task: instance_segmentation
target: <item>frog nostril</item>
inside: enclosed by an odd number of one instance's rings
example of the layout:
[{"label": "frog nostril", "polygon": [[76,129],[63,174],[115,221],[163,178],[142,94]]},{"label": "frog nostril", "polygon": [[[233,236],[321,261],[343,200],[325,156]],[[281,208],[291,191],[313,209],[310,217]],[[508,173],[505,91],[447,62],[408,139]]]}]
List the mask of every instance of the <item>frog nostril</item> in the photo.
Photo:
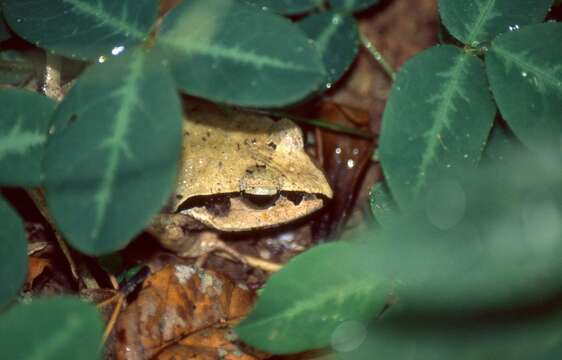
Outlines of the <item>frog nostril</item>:
[{"label": "frog nostril", "polygon": [[279,193],[271,195],[260,195],[252,194],[242,191],[241,193],[243,201],[250,207],[260,209],[265,209],[270,207],[274,205],[279,197]]}]

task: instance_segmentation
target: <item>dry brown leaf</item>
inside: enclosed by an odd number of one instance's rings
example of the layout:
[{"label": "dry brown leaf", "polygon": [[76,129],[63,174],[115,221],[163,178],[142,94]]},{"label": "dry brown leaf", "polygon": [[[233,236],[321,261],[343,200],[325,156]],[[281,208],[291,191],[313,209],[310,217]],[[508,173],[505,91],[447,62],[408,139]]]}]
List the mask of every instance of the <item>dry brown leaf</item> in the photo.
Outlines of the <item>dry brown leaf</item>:
[{"label": "dry brown leaf", "polygon": [[181,340],[176,344],[167,348],[155,358],[159,360],[187,359],[198,360],[214,360],[218,359],[231,360],[250,360],[265,359],[264,354],[257,353],[253,355],[243,352],[238,345],[232,342],[237,338],[230,328],[210,328],[198,332]]},{"label": "dry brown leaf", "polygon": [[[393,69],[398,69],[405,61],[420,51],[433,45],[437,42],[438,21],[436,0],[394,0],[382,2],[368,10],[357,15],[360,30],[375,46]],[[381,67],[366,50],[362,48],[353,66],[348,73],[326,96],[332,101],[368,111],[374,121],[378,122],[382,115],[391,85],[391,80]]]},{"label": "dry brown leaf", "polygon": [[[316,132],[318,151],[321,163],[334,190],[334,197],[323,213],[322,218],[315,230],[316,239],[337,235],[353,210],[357,194],[361,186],[365,171],[369,165],[375,145],[375,141],[317,128]],[[324,101],[319,104],[314,116],[336,124],[353,127],[357,124],[364,125],[361,129],[368,133],[369,116],[367,112],[362,110],[344,106],[332,102]]]},{"label": "dry brown leaf", "polygon": [[[197,344],[196,340],[187,340],[192,336],[202,336],[197,332],[218,329],[226,329],[237,322],[250,310],[253,303],[253,293],[236,285],[226,276],[210,270],[205,271],[184,265],[167,266],[147,279],[137,297],[120,316],[115,328],[117,341],[114,347],[115,359],[145,359],[166,354],[170,351],[185,351],[186,344]],[[205,353],[210,345],[204,345],[201,351]],[[237,346],[231,343],[233,349]]]},{"label": "dry brown leaf", "polygon": [[51,261],[45,258],[33,256],[28,256],[28,271],[25,284],[25,288],[32,288],[34,280],[40,275],[41,275],[46,268],[51,266]]}]

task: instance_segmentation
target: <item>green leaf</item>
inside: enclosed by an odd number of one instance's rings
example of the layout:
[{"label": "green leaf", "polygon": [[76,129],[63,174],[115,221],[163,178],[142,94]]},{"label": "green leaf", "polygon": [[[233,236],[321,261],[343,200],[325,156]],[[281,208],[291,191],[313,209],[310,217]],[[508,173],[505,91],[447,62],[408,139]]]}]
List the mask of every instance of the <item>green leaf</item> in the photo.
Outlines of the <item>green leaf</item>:
[{"label": "green leaf", "polygon": [[396,217],[400,215],[399,210],[385,181],[380,181],[374,185],[371,191],[370,198],[371,209],[376,220],[381,226],[391,225]]},{"label": "green leaf", "polygon": [[[373,324],[368,341],[355,351],[341,355],[342,359],[371,359],[373,352],[384,359],[559,359],[562,342],[560,323],[562,314],[557,304],[560,292],[562,241],[562,175],[559,164],[516,152],[508,155],[515,161],[490,160],[458,182],[458,192],[463,194],[465,206],[456,223],[445,229],[436,227],[435,201],[422,204],[418,212],[401,219],[389,231],[369,235],[373,263],[379,276],[395,279],[394,304]],[[439,183],[434,188],[448,203],[452,199]],[[440,217],[449,217],[445,211]]]},{"label": "green leaf", "polygon": [[0,84],[5,84],[20,85],[31,78],[35,72],[35,67],[30,55],[28,54],[13,50],[4,50],[0,52]]},{"label": "green leaf", "polygon": [[60,105],[54,116],[54,134],[48,140],[45,162],[46,175],[45,186],[49,208],[59,228],[73,246],[88,254],[99,255],[120,249],[136,234],[144,228],[155,213],[161,209],[170,194],[174,182],[181,145],[181,133],[182,119],[180,103],[172,80],[164,69],[145,52],[137,50],[122,57],[114,58],[106,64],[97,64],[86,70]]},{"label": "green leaf", "polygon": [[526,25],[543,21],[552,3],[552,0],[473,0],[469,1],[463,0],[439,0],[439,11],[443,22],[451,34],[463,43],[475,47],[479,47],[484,43],[489,42],[497,35],[504,32],[515,31]]},{"label": "green leaf", "polygon": [[0,311],[17,295],[25,279],[27,271],[27,241],[23,223],[17,214],[1,196],[0,199]]},{"label": "green leaf", "polygon": [[100,343],[103,329],[103,325],[99,314],[95,306],[71,297],[53,297],[49,298],[35,299],[28,304],[18,304],[0,316],[0,352],[5,359],[56,360],[71,360],[75,359],[92,360],[100,359]]},{"label": "green leaf", "polygon": [[256,6],[265,11],[272,11],[280,14],[291,15],[307,12],[312,10],[322,5],[322,0],[244,0],[244,2],[250,5]]},{"label": "green leaf", "polygon": [[349,16],[344,16],[330,12],[323,12],[318,14],[308,16],[298,23],[302,30],[313,40],[316,47],[322,58],[327,74],[327,81],[328,87],[340,78],[352,63],[357,55],[359,40],[357,23],[353,17]]},{"label": "green leaf", "polygon": [[159,48],[168,64],[179,87],[190,94],[219,102],[261,107],[286,105],[300,100],[321,87],[325,74],[318,52],[298,27],[282,17],[256,9],[233,0],[194,0],[184,2],[172,10],[163,21],[158,39]]},{"label": "green leaf", "polygon": [[46,141],[51,116],[55,108],[55,104],[51,99],[33,92],[14,89],[2,89],[0,93],[0,141],[0,185],[11,186],[38,186],[42,178],[41,162],[44,154],[44,145]]},{"label": "green leaf", "polygon": [[3,0],[4,15],[11,28],[20,36],[38,46],[64,56],[89,60],[104,59],[99,56],[116,55],[144,41],[157,15],[158,1],[153,0]]},{"label": "green leaf", "polygon": [[333,10],[339,12],[343,12],[347,13],[360,11],[368,8],[378,3],[380,0],[329,0]]},{"label": "green leaf", "polygon": [[364,254],[365,249],[357,244],[335,243],[316,247],[295,258],[278,273],[272,275],[262,292],[252,313],[237,326],[236,331],[244,341],[263,350],[278,354],[292,353],[314,348],[324,347],[330,343],[334,330],[345,324],[365,321],[383,308],[387,291],[383,282],[374,274],[370,272]]},{"label": "green leaf", "polygon": [[398,360],[461,360],[492,359],[549,360],[562,358],[562,331],[560,327],[562,320],[562,313],[558,311],[538,315],[528,314],[484,321],[463,321],[447,324],[428,323],[428,320],[410,320],[406,322],[395,324],[384,321],[373,326],[366,341],[352,351],[338,354],[339,360],[371,360],[376,353],[376,358]]},{"label": "green leaf", "polygon": [[483,147],[493,122],[496,109],[489,93],[483,63],[476,57],[466,54],[460,49],[447,45],[434,47],[419,54],[405,64],[401,69],[394,84],[384,112],[379,150],[379,154],[387,182],[400,208],[405,211],[432,181],[443,176],[462,175],[463,169],[476,165],[479,161]]},{"label": "green leaf", "polygon": [[545,23],[524,28],[519,31],[498,36],[494,41],[491,49],[486,57],[486,67],[492,90],[501,113],[503,117],[521,141],[531,149],[537,151],[557,151],[560,155],[562,140],[562,45],[562,23]]},{"label": "green leaf", "polygon": [[[562,176],[559,165],[537,157],[525,157],[504,168],[505,174],[500,177],[495,176],[496,163],[466,171],[464,179],[445,179],[431,184],[429,200],[412,205],[415,211],[405,213],[389,226],[353,239],[355,243],[339,243],[320,246],[298,257],[268,282],[253,313],[237,329],[244,340],[257,347],[276,353],[298,351],[331,344],[335,351],[346,351],[362,342],[349,336],[353,329],[346,320],[336,326],[328,320],[337,312],[340,305],[347,311],[356,311],[363,307],[356,304],[374,302],[356,319],[366,321],[364,317],[378,313],[385,298],[391,301],[387,310],[378,317],[384,326],[410,326],[420,319],[419,328],[428,332],[456,322],[458,331],[464,329],[473,315],[485,322],[497,320],[498,311],[513,313],[511,309],[538,304],[542,306],[559,294],[562,269],[559,259],[562,252]],[[351,301],[340,295],[337,303],[327,303],[322,299],[333,299],[332,293],[348,294],[347,289],[354,289]],[[327,316],[325,322],[317,322],[318,313]],[[372,291],[355,291],[376,284]],[[484,333],[491,328],[485,327],[480,329]],[[443,206],[438,199],[446,199]]]},{"label": "green leaf", "polygon": [[482,161],[499,163],[510,159],[522,151],[523,149],[520,142],[516,139],[510,130],[497,124],[495,124],[490,133],[483,155]]},{"label": "green leaf", "polygon": [[364,237],[371,247],[371,262],[374,267],[373,271],[383,278],[395,279],[397,286],[394,292],[397,302],[384,316],[405,319],[416,316],[443,319],[461,318],[541,303],[559,295],[562,266],[559,260],[562,255],[562,175],[559,162],[523,154],[512,161],[488,162],[475,170],[466,171],[463,179],[443,179],[433,182],[425,198],[411,206],[412,210],[390,226],[384,227],[376,234],[370,233]]}]

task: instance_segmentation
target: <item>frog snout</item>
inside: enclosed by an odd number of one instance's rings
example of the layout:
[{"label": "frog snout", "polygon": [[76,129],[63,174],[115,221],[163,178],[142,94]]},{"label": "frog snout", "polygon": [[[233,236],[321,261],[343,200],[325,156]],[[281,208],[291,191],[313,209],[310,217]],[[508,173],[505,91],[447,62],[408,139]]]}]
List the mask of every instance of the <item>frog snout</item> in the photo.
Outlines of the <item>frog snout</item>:
[{"label": "frog snout", "polygon": [[274,205],[279,196],[279,187],[277,182],[262,171],[254,169],[249,169],[241,180],[240,185],[241,196],[244,203],[251,208],[267,208]]},{"label": "frog snout", "polygon": [[279,191],[279,184],[275,175],[264,166],[257,166],[246,169],[244,176],[240,181],[240,191],[244,194],[248,195],[269,197],[277,195]]}]

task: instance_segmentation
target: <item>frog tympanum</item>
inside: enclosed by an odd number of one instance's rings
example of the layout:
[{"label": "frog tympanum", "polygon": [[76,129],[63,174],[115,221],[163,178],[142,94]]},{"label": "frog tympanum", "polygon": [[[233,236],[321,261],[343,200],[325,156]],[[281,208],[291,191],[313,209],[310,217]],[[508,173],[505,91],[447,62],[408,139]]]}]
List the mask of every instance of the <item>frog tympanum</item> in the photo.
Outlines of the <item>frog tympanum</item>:
[{"label": "frog tympanum", "polygon": [[288,119],[274,121],[268,117],[205,103],[196,102],[185,106],[183,148],[176,187],[167,210],[156,217],[150,229],[165,247],[183,256],[198,257],[214,250],[224,251],[239,258],[237,253],[219,239],[221,232],[240,232],[275,227],[303,217],[321,208],[326,200],[332,197],[332,191],[322,171],[317,168],[304,150],[303,137],[300,128]]}]

